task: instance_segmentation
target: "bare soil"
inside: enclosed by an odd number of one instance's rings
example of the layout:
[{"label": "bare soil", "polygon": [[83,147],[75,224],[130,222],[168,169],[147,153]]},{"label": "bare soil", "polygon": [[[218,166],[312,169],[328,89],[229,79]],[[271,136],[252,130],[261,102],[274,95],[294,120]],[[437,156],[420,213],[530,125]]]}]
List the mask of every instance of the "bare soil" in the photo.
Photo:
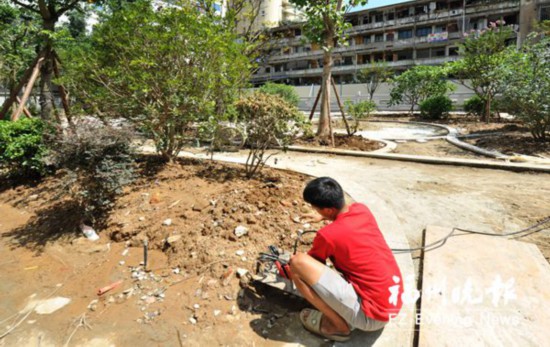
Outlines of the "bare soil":
[{"label": "bare soil", "polygon": [[[480,138],[466,139],[464,141],[482,148],[490,150],[495,150],[504,154],[513,155],[519,154],[535,156],[546,158],[550,157],[550,142],[538,142],[533,139],[528,129],[516,122],[502,119],[501,121],[482,122],[476,117],[460,115],[452,115],[448,119],[442,120],[427,120],[417,117],[381,117],[379,116],[372,119],[387,121],[416,121],[447,125],[457,128],[462,135],[480,135]],[[408,144],[399,144],[398,149],[394,152],[411,154],[441,156],[445,156],[450,152],[454,152],[453,156],[457,157],[466,158],[470,157],[467,151],[462,150],[450,151],[445,148],[448,146],[430,146],[427,144]],[[478,158],[485,158],[477,156],[473,155]]]},{"label": "bare soil", "polygon": [[[334,148],[338,149],[353,150],[364,151],[368,152],[377,150],[385,146],[382,142],[374,141],[366,139],[361,136],[357,135],[348,136],[344,134],[334,134],[334,138],[335,144]],[[329,148],[333,148],[330,144],[324,143],[316,138],[310,138],[308,139],[299,139],[294,142],[294,145],[305,146],[303,147]]]},{"label": "bare soil", "polygon": [[[285,330],[291,324],[298,328],[296,314],[307,304],[303,301],[266,287],[248,285],[249,275],[238,278],[237,269],[254,272],[257,254],[272,245],[288,250],[292,249],[298,229],[304,228],[298,217],[303,213],[311,211],[301,198],[302,187],[309,179],[304,175],[266,169],[262,176],[251,180],[244,179],[242,166],[188,159],[165,165],[150,159],[144,163],[141,179],[127,189],[103,224],[106,228],[99,230],[100,240],[93,242],[83,237],[78,230],[79,214],[69,200],[59,199],[52,188],[64,177],[49,178],[38,184],[3,188],[0,194],[0,306],[1,334],[24,315],[18,314],[34,294],[42,300],[53,294],[71,298],[71,304],[48,316],[31,315],[9,335],[0,341],[0,346],[63,345],[76,330],[72,341],[88,346],[125,345],[250,345],[250,339],[257,345],[265,345],[265,339],[294,341],[294,337]],[[96,289],[122,279],[122,285],[99,298]],[[143,242],[146,238],[149,243],[148,269],[143,268]],[[238,238],[234,232],[237,226],[247,227],[247,234]],[[83,316],[92,328],[76,327]]]}]

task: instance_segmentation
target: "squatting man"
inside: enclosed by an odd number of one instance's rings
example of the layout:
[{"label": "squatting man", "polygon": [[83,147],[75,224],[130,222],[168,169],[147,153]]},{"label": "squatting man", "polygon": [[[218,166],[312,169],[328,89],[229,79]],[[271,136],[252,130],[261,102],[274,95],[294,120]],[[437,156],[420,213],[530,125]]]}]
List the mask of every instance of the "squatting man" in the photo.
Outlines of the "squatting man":
[{"label": "squatting man", "polygon": [[[358,203],[346,204],[343,190],[337,181],[328,177],[320,177],[308,183],[303,192],[303,199],[317,212],[304,216],[310,222],[331,221],[318,231],[311,248],[307,253],[297,253],[290,259],[290,276],[303,297],[317,309],[305,308],[300,314],[300,320],[306,329],[325,338],[336,341],[348,341],[352,330],[375,331],[383,328],[391,317],[395,317],[402,306],[401,296],[402,292],[402,280],[400,270],[392,253],[380,231],[374,216],[364,204]],[[331,261],[337,272],[326,265],[327,258]]]}]

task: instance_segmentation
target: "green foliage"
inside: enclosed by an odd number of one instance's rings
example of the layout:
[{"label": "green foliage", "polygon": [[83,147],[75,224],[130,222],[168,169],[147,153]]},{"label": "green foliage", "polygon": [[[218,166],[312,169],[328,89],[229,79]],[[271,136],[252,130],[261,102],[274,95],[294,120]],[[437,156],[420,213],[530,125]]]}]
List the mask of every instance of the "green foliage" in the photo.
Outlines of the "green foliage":
[{"label": "green foliage", "polygon": [[425,100],[420,104],[421,116],[428,119],[433,120],[437,120],[447,118],[449,113],[453,109],[452,100],[448,96],[444,95],[435,95],[437,96],[430,97]]},{"label": "green foliage", "polygon": [[359,5],[364,5],[368,2],[364,0],[337,1],[339,0],[318,1],[314,0],[291,0],[290,2],[297,6],[305,13],[307,20],[304,24],[303,30],[310,42],[321,44],[325,50],[329,50],[325,42],[327,31],[331,31],[331,36],[342,42],[345,42],[345,30],[350,28],[352,25],[344,20],[344,15],[351,7]]},{"label": "green foliage", "polygon": [[97,123],[86,123],[80,122],[76,128],[76,132],[58,134],[47,142],[51,153],[48,159],[56,168],[66,172],[67,176],[60,187],[60,194],[68,194],[76,201],[87,218],[92,221],[102,218],[114,205],[117,196],[123,192],[123,187],[134,181],[135,175],[134,149],[131,143],[136,137],[134,132],[126,128],[115,128]]},{"label": "green foliage", "polygon": [[367,93],[369,94],[369,100],[372,100],[375,93],[381,83],[388,81],[392,74],[391,70],[388,66],[386,62],[374,62],[371,66],[360,71],[358,75],[358,82],[366,84]]},{"label": "green foliage", "polygon": [[281,96],[280,97],[284,100],[291,105],[297,107],[299,103],[300,99],[294,87],[288,85],[268,82],[261,87],[260,87],[259,91],[268,94]]},{"label": "green foliage", "polygon": [[505,87],[503,80],[503,70],[507,60],[507,56],[511,50],[507,46],[508,41],[513,37],[513,30],[510,26],[505,26],[503,22],[498,21],[490,24],[490,28],[480,31],[472,31],[467,37],[463,44],[461,44],[459,52],[461,59],[449,64],[450,73],[458,78],[461,84],[474,91],[477,95],[484,103],[484,107],[483,118],[488,121],[490,117],[491,109],[491,102],[495,96],[503,91]]},{"label": "green foliage", "polygon": [[410,111],[412,115],[414,107],[430,96],[445,95],[455,89],[454,85],[447,81],[447,71],[444,67],[434,66],[415,66],[396,77],[391,80],[393,86],[390,95],[389,106],[405,103],[412,105]]},{"label": "green foliage", "polygon": [[166,7],[155,9],[145,0],[123,6],[97,25],[89,41],[85,41],[64,54],[66,76],[61,80],[72,92],[80,112],[105,118],[121,117],[133,123],[137,128],[144,129],[155,142],[158,152],[167,159],[173,158],[180,151],[186,140],[184,133],[191,131],[195,123],[213,118],[220,120],[248,79],[249,61],[242,53],[242,47],[235,35],[227,30],[212,17],[201,15],[198,8],[189,2],[178,2],[178,7]]},{"label": "green foliage", "polygon": [[43,133],[48,129],[41,120],[24,118],[14,122],[0,120],[0,175],[6,175],[9,177],[17,177],[21,178],[28,177],[38,177],[46,173],[45,166],[42,159],[47,151],[46,147],[43,142]]},{"label": "green foliage", "polygon": [[507,107],[507,111],[511,112],[529,128],[534,139],[538,141],[546,141],[550,138],[549,134],[550,128],[550,38],[546,37],[541,39],[536,37],[531,37],[530,41],[525,44],[522,50],[509,55],[505,70],[504,79],[506,87],[503,93],[503,102]]},{"label": "green foliage", "polygon": [[479,96],[475,95],[465,101],[463,107],[464,107],[464,111],[470,114],[474,115],[479,116],[483,115],[484,109],[484,102]]},{"label": "green foliage", "polygon": [[37,43],[37,35],[40,29],[31,16],[25,15],[18,9],[10,5],[4,0],[0,0],[0,85],[11,89],[18,82],[26,68],[29,66],[35,55],[35,51]]},{"label": "green foliage", "polygon": [[247,177],[251,178],[259,172],[265,165],[270,156],[266,157],[265,153],[268,148],[273,145],[286,146],[301,132],[305,124],[305,120],[304,116],[298,109],[284,101],[284,100],[278,96],[257,92],[253,94],[242,98],[236,103],[236,108],[239,114],[239,121],[244,123],[248,145],[250,149],[246,164],[246,169]]},{"label": "green foliage", "polygon": [[358,130],[361,120],[365,120],[369,118],[371,113],[376,110],[376,106],[375,102],[369,100],[355,103],[348,99],[345,103],[346,110],[348,115],[351,116],[354,122],[352,126],[349,128],[348,135],[350,136],[355,134]]}]

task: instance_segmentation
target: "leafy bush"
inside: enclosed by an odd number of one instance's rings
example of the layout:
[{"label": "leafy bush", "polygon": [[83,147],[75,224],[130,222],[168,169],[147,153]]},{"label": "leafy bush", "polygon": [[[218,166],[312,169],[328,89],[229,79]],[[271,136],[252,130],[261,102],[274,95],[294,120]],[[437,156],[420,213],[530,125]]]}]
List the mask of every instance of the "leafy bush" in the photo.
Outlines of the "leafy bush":
[{"label": "leafy bush", "polygon": [[348,127],[347,131],[349,136],[353,135],[358,131],[359,125],[360,120],[364,120],[370,117],[370,113],[376,110],[376,106],[375,102],[371,101],[362,101],[357,103],[353,103],[352,101],[348,100],[344,103],[347,110],[348,115],[349,115],[353,118],[354,124],[350,127]]},{"label": "leafy bush", "polygon": [[117,195],[121,193],[124,186],[130,183],[134,180],[135,163],[134,158],[134,149],[130,142],[135,138],[134,132],[126,128],[115,128],[101,124],[88,122],[78,124],[76,133],[59,134],[48,142],[51,147],[51,154],[48,159],[58,168],[67,172],[67,178],[60,188],[62,194],[68,193],[78,203],[87,219],[92,222],[104,216],[104,213],[113,207]]},{"label": "leafy bush", "polygon": [[449,115],[448,114],[452,109],[452,102],[450,98],[444,95],[438,95],[429,98],[424,101],[420,104],[421,116],[430,119],[435,120],[445,118]]},{"label": "leafy bush", "polygon": [[249,154],[245,165],[246,169],[247,177],[251,178],[264,167],[266,162],[270,156],[265,156],[266,150],[274,144],[285,147],[302,131],[305,123],[304,115],[296,108],[286,102],[278,96],[266,94],[261,92],[257,92],[253,94],[240,99],[236,104],[236,108],[239,113],[239,121],[243,123],[249,148]]},{"label": "leafy bush", "polygon": [[32,119],[24,118],[14,122],[0,120],[0,174],[3,173],[10,177],[37,177],[45,174],[46,170],[42,158],[47,151],[43,141],[43,134],[47,127],[44,122],[38,119]]},{"label": "leafy bush", "polygon": [[195,130],[195,125],[212,117],[221,117],[227,110],[227,106],[233,104],[239,91],[248,79],[250,60],[243,54],[244,44],[236,38],[235,34],[219,24],[219,18],[200,14],[200,8],[191,2],[178,2],[177,10],[171,6],[154,6],[148,1],[138,1],[129,3],[95,26],[90,38],[74,45],[64,53],[64,77],[59,81],[72,91],[75,102],[75,112],[82,112],[102,118],[125,118],[155,141],[157,151],[167,160],[174,158],[188,141],[186,134]]},{"label": "leafy bush", "polygon": [[280,96],[284,100],[291,105],[297,107],[299,103],[300,99],[294,87],[289,85],[273,83],[272,82],[268,82],[261,87],[260,87],[259,91],[267,94]]},{"label": "leafy bush", "polygon": [[475,95],[465,101],[463,107],[464,107],[464,111],[468,113],[469,114],[477,116],[482,116],[484,112],[484,103],[479,96]]}]

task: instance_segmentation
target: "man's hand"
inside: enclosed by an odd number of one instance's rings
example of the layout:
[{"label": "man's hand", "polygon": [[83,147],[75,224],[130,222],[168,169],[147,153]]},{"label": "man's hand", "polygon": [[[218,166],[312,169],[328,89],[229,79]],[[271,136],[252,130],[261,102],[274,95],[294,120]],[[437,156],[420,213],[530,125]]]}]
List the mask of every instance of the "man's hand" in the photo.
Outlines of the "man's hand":
[{"label": "man's hand", "polygon": [[320,213],[314,212],[309,212],[311,213],[302,214],[301,218],[302,220],[302,222],[309,223],[316,223],[320,222],[324,220],[324,217],[319,214]]}]

